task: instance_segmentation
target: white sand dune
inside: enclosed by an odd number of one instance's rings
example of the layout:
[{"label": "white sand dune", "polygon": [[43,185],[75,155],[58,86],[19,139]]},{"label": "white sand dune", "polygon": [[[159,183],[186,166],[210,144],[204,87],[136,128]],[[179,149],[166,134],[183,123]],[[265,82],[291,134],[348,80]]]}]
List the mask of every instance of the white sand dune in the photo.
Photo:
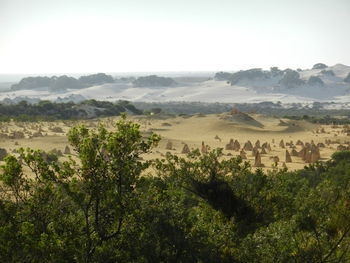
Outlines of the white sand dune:
[{"label": "white sand dune", "polygon": [[225,81],[209,80],[183,84],[173,87],[155,87],[139,88],[133,87],[131,83],[119,83],[107,84],[76,90],[70,90],[59,93],[51,93],[46,90],[23,90],[0,93],[0,101],[5,99],[19,101],[26,98],[56,101],[73,101],[77,102],[87,99],[91,99],[111,101],[121,100],[151,102],[163,102],[180,101],[184,102],[233,103],[243,103],[241,102],[254,103],[266,101],[289,103],[309,103],[315,101],[333,101],[336,103],[346,103],[350,102],[350,84],[346,84],[343,80],[350,71],[350,67],[340,64],[326,68],[326,70],[332,70],[336,76],[327,76],[321,73],[321,69],[304,70],[299,73],[303,80],[307,81],[310,76],[319,76],[325,84],[324,86],[303,86],[291,89],[281,87],[276,79],[268,79],[260,81],[247,81],[237,86],[232,86]]}]

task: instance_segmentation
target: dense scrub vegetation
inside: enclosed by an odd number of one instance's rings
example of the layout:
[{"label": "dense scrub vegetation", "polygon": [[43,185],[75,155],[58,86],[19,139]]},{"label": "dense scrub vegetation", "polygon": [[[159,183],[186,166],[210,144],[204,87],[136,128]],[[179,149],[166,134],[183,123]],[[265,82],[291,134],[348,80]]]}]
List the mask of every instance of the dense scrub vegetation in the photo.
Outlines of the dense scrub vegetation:
[{"label": "dense scrub vegetation", "polygon": [[160,103],[156,102],[152,103],[142,102],[134,102],[134,105],[138,108],[146,110],[150,110],[154,108],[158,108],[163,112],[173,114],[189,114],[202,113],[206,114],[228,112],[234,109],[236,109],[242,112],[251,112],[279,117],[284,117],[296,119],[303,119],[303,116],[308,116],[310,121],[316,121],[322,118],[331,119],[329,116],[343,116],[341,117],[333,117],[331,122],[326,122],[329,123],[340,121],[341,122],[348,121],[350,116],[350,109],[341,107],[338,109],[330,109],[327,107],[331,107],[336,104],[331,102],[327,103],[314,102],[312,105],[304,105],[300,103],[293,103],[288,105],[284,105],[278,102],[277,103],[271,102],[249,103],[215,103],[193,102],[170,102]]},{"label": "dense scrub vegetation", "polygon": [[[0,262],[348,262],[350,255],[350,190],[350,152],[335,153],[331,161],[308,166],[299,171],[276,170],[270,173],[252,169],[238,157],[223,161],[221,149],[216,149],[203,156],[196,150],[184,158],[168,154],[163,160],[142,161],[142,154],[149,152],[159,141],[159,136],[153,134],[148,138],[143,138],[138,125],[128,121],[124,117],[116,124],[115,131],[110,132],[101,126],[95,132],[82,126],[74,128],[67,135],[79,161],[72,159],[62,162],[46,162],[38,151],[20,149],[20,158],[8,156],[0,174]],[[33,173],[28,177],[23,167],[28,167]]]},{"label": "dense scrub vegetation", "polygon": [[26,77],[21,79],[18,83],[11,85],[11,90],[15,91],[18,90],[30,90],[43,89],[48,90],[51,92],[60,92],[65,91],[68,89],[80,89],[97,85],[100,85],[108,83],[121,83],[130,82],[136,87],[168,87],[173,86],[177,84],[175,80],[171,78],[167,77],[160,77],[156,75],[142,76],[137,78],[133,77],[123,77],[119,79],[115,79],[110,75],[103,73],[98,73],[96,74],[88,75],[77,78],[72,77],[67,75],[47,77],[48,76]]},{"label": "dense scrub vegetation", "polygon": [[36,89],[47,88],[51,91],[55,92],[56,91],[63,91],[67,89],[78,89],[87,87],[97,85],[108,83],[113,83],[114,81],[113,77],[104,73],[99,73],[91,75],[83,76],[77,79],[76,78],[64,75],[60,76],[46,77],[48,76],[40,77],[42,76],[34,77],[29,77],[23,78],[19,83],[11,85],[11,90],[29,90]]},{"label": "dense scrub vegetation", "polygon": [[319,117],[306,115],[300,116],[295,116],[291,115],[293,116],[283,116],[286,118],[296,120],[305,120],[312,123],[316,123],[328,125],[333,124],[342,125],[346,124],[350,124],[350,118],[345,118],[333,117],[328,115]]},{"label": "dense scrub vegetation", "polygon": [[308,80],[308,82],[307,80],[308,85],[313,86],[324,86],[324,83],[320,77],[315,76],[311,76]]},{"label": "dense scrub vegetation", "polygon": [[326,64],[322,63],[318,63],[316,64],[311,68],[314,69],[324,69],[328,67]]},{"label": "dense scrub vegetation", "polygon": [[104,101],[88,100],[76,104],[72,102],[64,103],[55,103],[48,101],[41,101],[37,104],[30,104],[25,101],[15,104],[5,105],[7,104],[0,104],[0,121],[8,121],[12,119],[20,121],[54,120],[63,119],[67,120],[70,119],[80,119],[98,117],[119,115],[124,112],[127,112],[135,114],[142,114],[141,110],[135,108],[135,106],[126,101],[120,101],[115,103]]},{"label": "dense scrub vegetation", "polygon": [[133,81],[133,85],[136,87],[168,87],[173,86],[177,84],[172,78],[166,77],[160,77],[156,75],[148,75],[150,76],[146,76],[138,77],[137,79]]},{"label": "dense scrub vegetation", "polygon": [[[17,104],[0,104],[0,121],[9,121],[12,119],[20,121],[26,121],[82,119],[110,116],[117,116],[124,112],[135,114],[160,114],[158,113],[172,114],[219,113],[231,111],[233,108],[243,112],[248,112],[264,114],[296,120],[305,120],[313,123],[328,124],[350,124],[350,109],[324,109],[323,106],[331,104],[314,103],[311,107],[298,104],[289,105],[289,107],[285,107],[278,103],[269,102],[253,103],[218,103],[184,102],[152,103],[137,102],[131,103],[127,101],[119,101],[115,103],[104,101],[89,100],[78,103],[69,102],[67,103],[56,103],[48,101],[41,101],[37,104],[33,104],[23,101]],[[341,117],[330,117],[332,116],[343,116]]]},{"label": "dense scrub vegetation", "polygon": [[219,72],[215,74],[214,78],[217,80],[225,80],[231,83],[231,85],[235,85],[242,84],[246,81],[255,81],[274,80],[274,85],[281,85],[288,88],[294,88],[304,84],[304,81],[300,79],[300,75],[297,71],[289,69],[281,70],[276,67],[271,67],[270,70],[263,70],[260,68],[256,68],[247,70],[243,70],[236,72],[232,73],[224,72]]}]

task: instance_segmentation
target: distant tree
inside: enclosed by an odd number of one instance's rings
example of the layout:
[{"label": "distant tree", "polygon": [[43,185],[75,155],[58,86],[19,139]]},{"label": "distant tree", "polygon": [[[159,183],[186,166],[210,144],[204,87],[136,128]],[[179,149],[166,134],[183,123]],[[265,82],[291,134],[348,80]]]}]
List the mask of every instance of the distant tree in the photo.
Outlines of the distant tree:
[{"label": "distant tree", "polygon": [[28,77],[21,79],[21,81],[17,84],[13,84],[11,87],[12,90],[17,90],[32,89],[36,89],[41,88],[50,87],[52,83],[52,80],[48,77],[42,77],[38,76],[40,77]]},{"label": "distant tree", "polygon": [[47,88],[51,91],[63,91],[67,89],[79,89],[85,87],[89,87],[94,85],[98,85],[108,83],[113,83],[114,81],[113,77],[104,73],[95,74],[81,77],[78,80],[73,77],[65,76],[67,75],[59,76],[54,76],[50,78],[48,77],[30,77],[24,78],[18,83],[11,86],[12,91],[13,90],[35,89],[42,88]]},{"label": "distant tree", "polygon": [[64,75],[63,76],[57,77],[50,87],[50,91],[64,91],[68,89],[76,89],[81,88],[81,86],[78,80],[72,77],[71,77]]},{"label": "distant tree", "polygon": [[329,67],[325,64],[321,63],[318,63],[314,65],[312,69],[323,69]]},{"label": "distant tree", "polygon": [[321,73],[322,74],[326,76],[335,76],[335,75],[334,71],[330,70],[322,70]]},{"label": "distant tree", "polygon": [[232,74],[231,81],[231,85],[234,85],[240,82],[240,81],[249,80],[247,81],[267,79],[271,76],[271,72],[267,71],[264,71],[260,68],[253,68],[255,69],[251,69],[243,71],[236,72]]},{"label": "distant tree", "polygon": [[271,67],[270,69],[272,76],[278,76],[284,73],[277,67]]},{"label": "distant tree", "polygon": [[4,104],[0,104],[0,116],[7,116],[3,119],[12,118],[17,120],[30,121],[44,120],[65,119],[71,119],[95,117],[88,113],[89,109],[98,110],[98,116],[117,116],[124,112],[136,114],[141,114],[143,112],[130,103],[120,102],[112,103],[114,102],[105,101],[87,100],[76,104],[71,102],[65,103],[56,103],[49,101],[40,101],[36,104],[30,104],[26,101],[22,101],[17,104],[6,105]]},{"label": "distant tree", "polygon": [[104,73],[96,73],[98,74],[94,74],[86,76],[82,76],[79,78],[79,82],[84,86],[88,86],[99,85],[107,83],[113,83],[114,81],[113,77]]},{"label": "distant tree", "polygon": [[307,83],[308,85],[313,86],[324,86],[324,83],[321,78],[320,78],[316,76],[312,76],[308,79]]},{"label": "distant tree", "polygon": [[149,75],[151,76],[140,77],[133,81],[133,85],[136,87],[168,87],[176,85],[176,82],[171,78],[165,77],[161,77],[154,75]]},{"label": "distant tree", "polygon": [[280,81],[280,85],[281,84],[286,87],[290,88],[294,88],[299,86],[303,84],[305,82],[299,78],[301,77],[297,71],[292,70],[288,69],[290,70],[286,70],[283,77]]},{"label": "distant tree", "polygon": [[214,77],[215,81],[216,80],[222,81],[225,80],[227,81],[231,79],[232,75],[231,73],[227,72],[217,72]]}]

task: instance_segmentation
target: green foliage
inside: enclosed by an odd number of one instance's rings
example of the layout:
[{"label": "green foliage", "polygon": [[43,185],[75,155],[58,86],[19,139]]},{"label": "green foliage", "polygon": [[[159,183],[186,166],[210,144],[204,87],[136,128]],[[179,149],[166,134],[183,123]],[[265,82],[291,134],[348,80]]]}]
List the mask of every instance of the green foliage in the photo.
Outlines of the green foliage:
[{"label": "green foliage", "polygon": [[312,123],[316,123],[328,125],[333,124],[341,125],[350,124],[350,120],[349,118],[345,118],[333,117],[329,115],[319,117],[317,116],[311,116],[307,115],[299,116],[291,115],[293,116],[284,116],[284,118],[286,118],[294,120],[304,120],[308,121]]},{"label": "green foliage", "polygon": [[332,159],[336,162],[346,161],[349,162],[350,160],[350,151],[342,151],[340,152],[336,152],[332,155]]},{"label": "green foliage", "polygon": [[30,104],[25,101],[22,101],[17,104],[10,105],[0,104],[0,121],[9,121],[12,119],[19,121],[49,121],[65,119],[64,120],[91,118],[91,117],[86,110],[86,106],[92,107],[95,112],[95,117],[114,116],[118,116],[125,112],[130,112],[134,114],[141,114],[142,112],[133,105],[124,101],[115,103],[104,101],[88,100],[76,104],[72,102],[64,103],[55,103],[48,101],[41,101],[37,104]]},{"label": "green foliage", "polygon": [[297,71],[293,70],[287,69],[284,74],[282,79],[281,79],[279,83],[284,86],[288,88],[294,88],[304,84],[304,82],[301,78],[300,80],[300,75]]},{"label": "green foliage", "polygon": [[30,90],[42,88],[47,88],[51,91],[60,91],[68,89],[78,89],[95,85],[99,85],[107,83],[113,83],[114,81],[113,77],[104,73],[95,74],[84,76],[82,76],[78,79],[64,75],[60,76],[54,76],[50,78],[48,77],[29,77],[23,78],[19,83],[11,85],[11,90]]},{"label": "green foliage", "polygon": [[111,75],[107,75],[104,73],[98,73],[96,74],[89,75],[85,76],[82,76],[78,79],[82,86],[87,86],[87,87],[95,85],[100,85],[106,83],[113,83],[114,81],[113,77]]},{"label": "green foliage", "polygon": [[53,155],[49,157],[40,150],[19,149],[20,158],[7,156],[0,175],[0,262],[347,262],[350,256],[350,155],[348,151],[336,153],[329,162],[310,165],[299,171],[276,170],[266,173],[259,169],[254,170],[239,157],[227,159],[222,153],[222,149],[216,149],[203,156],[197,149],[184,157],[168,154],[164,159],[142,160],[143,154],[150,152],[160,139],[155,133],[148,138],[143,138],[138,125],[128,121],[124,115],[115,125],[115,131],[108,131],[101,125],[95,132],[83,126],[74,127],[67,136],[77,158],[64,161]]},{"label": "green foliage", "polygon": [[[83,127],[75,127],[70,131],[68,137],[80,160],[80,165],[73,160],[61,163],[45,159],[40,151],[34,151],[29,149],[20,151],[22,161],[32,172],[32,176],[25,176],[17,159],[12,156],[7,157],[6,163],[3,167],[3,173],[0,178],[5,189],[1,207],[3,211],[13,208],[13,215],[18,221],[1,221],[7,227],[0,230],[1,235],[15,235],[11,237],[5,236],[5,240],[13,241],[11,245],[18,244],[10,254],[7,245],[3,249],[8,252],[2,254],[1,261],[6,262],[22,261],[31,262],[47,261],[54,262],[63,262],[65,257],[67,262],[95,262],[98,256],[111,248],[106,245],[120,238],[126,220],[135,208],[135,187],[142,171],[146,169],[150,163],[139,160],[141,154],[146,153],[160,140],[158,136],[152,135],[147,141],[143,141],[138,125],[127,121],[124,116],[116,125],[116,132],[108,132],[102,125],[96,133]],[[8,232],[9,223],[16,231]],[[11,202],[15,196],[16,203]]]},{"label": "green foliage", "polygon": [[133,81],[133,85],[136,87],[166,87],[173,86],[177,84],[172,78],[166,77],[161,77],[154,75],[150,75],[148,76],[144,76],[140,77]]},{"label": "green foliage", "polygon": [[312,105],[306,105],[299,103],[293,103],[286,105],[280,103],[282,102],[278,102],[264,101],[266,102],[252,103],[214,103],[192,102],[134,102],[136,107],[144,109],[145,111],[149,111],[153,108],[160,108],[164,113],[171,114],[194,114],[201,113],[205,114],[229,112],[234,108],[242,112],[251,112],[293,119],[303,119],[304,114],[310,116],[310,121],[323,123],[324,124],[333,124],[331,123],[344,124],[349,123],[350,110],[345,107],[337,108],[333,107],[335,103],[333,102],[317,102]]},{"label": "green foliage", "polygon": [[326,64],[322,63],[318,63],[316,64],[311,68],[314,69],[324,69],[328,67]]}]

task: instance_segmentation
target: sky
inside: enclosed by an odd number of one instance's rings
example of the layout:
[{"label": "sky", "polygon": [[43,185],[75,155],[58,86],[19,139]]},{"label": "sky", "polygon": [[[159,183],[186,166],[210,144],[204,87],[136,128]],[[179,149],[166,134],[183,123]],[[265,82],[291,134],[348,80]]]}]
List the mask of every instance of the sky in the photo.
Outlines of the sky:
[{"label": "sky", "polygon": [[253,68],[268,68],[274,66],[282,68],[311,68],[313,64],[320,62],[330,65],[340,63],[350,65],[350,0],[176,0],[42,0],[0,0],[0,74],[26,74],[96,72],[145,72],[178,71],[204,71],[235,70]]}]

